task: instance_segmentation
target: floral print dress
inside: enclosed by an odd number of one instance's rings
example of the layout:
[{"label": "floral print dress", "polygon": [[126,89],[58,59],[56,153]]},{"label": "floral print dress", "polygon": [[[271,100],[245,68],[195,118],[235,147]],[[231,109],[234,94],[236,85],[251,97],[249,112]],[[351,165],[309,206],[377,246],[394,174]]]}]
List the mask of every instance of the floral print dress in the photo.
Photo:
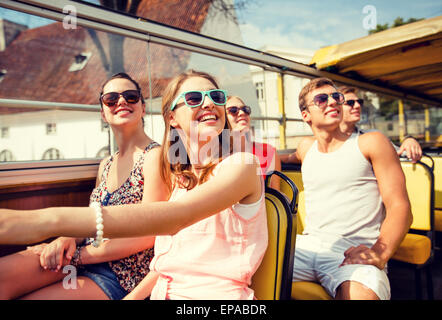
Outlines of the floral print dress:
[{"label": "floral print dress", "polygon": [[[144,186],[143,165],[146,154],[154,147],[159,147],[159,143],[153,142],[148,145],[135,163],[126,181],[117,189],[111,193],[107,190],[107,180],[110,167],[117,153],[111,156],[105,165],[101,178],[101,182],[92,192],[90,199],[90,203],[95,202],[100,202],[102,206],[108,206],[128,204],[133,204],[141,202],[143,196]],[[119,260],[108,262],[112,270],[116,275],[121,286],[128,292],[132,291],[139,282],[146,276],[149,271],[149,266],[154,254],[153,247]]]}]

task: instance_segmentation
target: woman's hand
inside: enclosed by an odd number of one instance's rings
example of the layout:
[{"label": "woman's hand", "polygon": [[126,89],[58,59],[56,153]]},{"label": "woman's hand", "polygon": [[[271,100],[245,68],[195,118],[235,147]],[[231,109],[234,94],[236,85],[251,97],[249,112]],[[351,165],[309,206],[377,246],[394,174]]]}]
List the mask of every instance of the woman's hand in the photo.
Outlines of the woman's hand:
[{"label": "woman's hand", "polygon": [[55,271],[59,271],[65,265],[69,264],[76,249],[76,243],[75,238],[64,237],[60,237],[45,246],[44,246],[40,254],[40,263],[42,268],[51,270]]},{"label": "woman's hand", "polygon": [[28,246],[27,249],[28,250],[32,251],[35,254],[39,256],[40,256],[44,249],[48,244],[46,243],[42,243],[37,245],[32,246]]}]

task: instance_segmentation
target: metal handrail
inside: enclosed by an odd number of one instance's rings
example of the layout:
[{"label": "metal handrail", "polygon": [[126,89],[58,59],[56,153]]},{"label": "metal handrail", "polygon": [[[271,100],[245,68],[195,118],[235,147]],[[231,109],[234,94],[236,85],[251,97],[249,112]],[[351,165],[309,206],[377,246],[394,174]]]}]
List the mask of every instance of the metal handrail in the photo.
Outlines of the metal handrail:
[{"label": "metal handrail", "polygon": [[[58,110],[79,111],[92,112],[100,112],[100,105],[80,104],[59,102],[43,101],[24,100],[14,99],[4,99],[0,98],[0,107],[9,108],[35,109],[39,110],[43,109]],[[275,121],[282,122],[282,116],[274,117],[252,116],[250,120],[258,120]],[[286,121],[300,122],[304,121],[302,119],[292,118],[285,118]],[[159,111],[151,110],[153,111],[149,111],[149,115],[159,115],[163,114]],[[145,100],[146,104],[148,100]]]}]

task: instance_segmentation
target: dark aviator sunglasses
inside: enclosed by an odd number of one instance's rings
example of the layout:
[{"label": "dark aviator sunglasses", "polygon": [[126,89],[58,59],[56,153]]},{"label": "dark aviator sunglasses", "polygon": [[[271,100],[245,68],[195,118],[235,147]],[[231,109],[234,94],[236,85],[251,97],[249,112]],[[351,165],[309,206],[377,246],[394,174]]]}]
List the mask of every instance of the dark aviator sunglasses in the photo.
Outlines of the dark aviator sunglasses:
[{"label": "dark aviator sunglasses", "polygon": [[107,106],[112,107],[116,105],[121,95],[127,102],[132,104],[136,103],[140,100],[141,96],[141,95],[140,91],[136,90],[127,90],[120,93],[116,92],[111,92],[104,94],[100,97],[101,102]]},{"label": "dark aviator sunglasses", "polygon": [[313,103],[320,108],[323,109],[328,105],[328,100],[330,95],[334,100],[335,100],[337,104],[343,104],[345,101],[344,95],[342,93],[338,92],[334,92],[330,94],[323,93],[315,95],[313,99]]},{"label": "dark aviator sunglasses", "polygon": [[245,114],[250,115],[251,113],[251,107],[247,106],[237,107],[238,106],[233,106],[228,108],[227,107],[227,112],[234,116],[236,116],[239,112],[240,110],[244,112]]},{"label": "dark aviator sunglasses", "polygon": [[356,102],[361,106],[359,107],[363,107],[364,101],[363,99],[349,99],[351,100],[347,100],[346,99],[345,104],[348,105],[353,108]]}]

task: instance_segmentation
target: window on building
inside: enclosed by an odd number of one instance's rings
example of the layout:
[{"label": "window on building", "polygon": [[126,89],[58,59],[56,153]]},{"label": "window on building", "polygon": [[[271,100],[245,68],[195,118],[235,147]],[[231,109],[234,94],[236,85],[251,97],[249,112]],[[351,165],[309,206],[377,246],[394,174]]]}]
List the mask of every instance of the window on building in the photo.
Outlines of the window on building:
[{"label": "window on building", "polygon": [[263,82],[256,82],[255,85],[256,89],[256,93],[258,100],[264,100],[264,86]]},{"label": "window on building", "polygon": [[58,149],[54,148],[51,148],[47,150],[43,153],[42,160],[53,160],[62,159],[63,157]]},{"label": "window on building", "polygon": [[46,134],[49,135],[55,135],[56,133],[56,123],[47,123],[46,126]]},{"label": "window on building", "polygon": [[7,73],[7,70],[5,69],[1,69],[0,72],[0,82],[3,81],[3,80],[5,77]]},{"label": "window on building", "polygon": [[84,52],[79,54],[78,54],[74,57],[74,61],[70,67],[69,70],[71,72],[75,71],[79,71],[83,69],[89,60],[91,56],[91,52]]},{"label": "window on building", "polygon": [[389,131],[393,131],[393,123],[388,123],[387,126],[387,130]]},{"label": "window on building", "polygon": [[15,158],[10,150],[4,150],[0,152],[0,162],[6,162],[15,161]]},{"label": "window on building", "polygon": [[2,127],[1,130],[1,138],[9,138],[10,134],[9,133],[9,127]]}]

